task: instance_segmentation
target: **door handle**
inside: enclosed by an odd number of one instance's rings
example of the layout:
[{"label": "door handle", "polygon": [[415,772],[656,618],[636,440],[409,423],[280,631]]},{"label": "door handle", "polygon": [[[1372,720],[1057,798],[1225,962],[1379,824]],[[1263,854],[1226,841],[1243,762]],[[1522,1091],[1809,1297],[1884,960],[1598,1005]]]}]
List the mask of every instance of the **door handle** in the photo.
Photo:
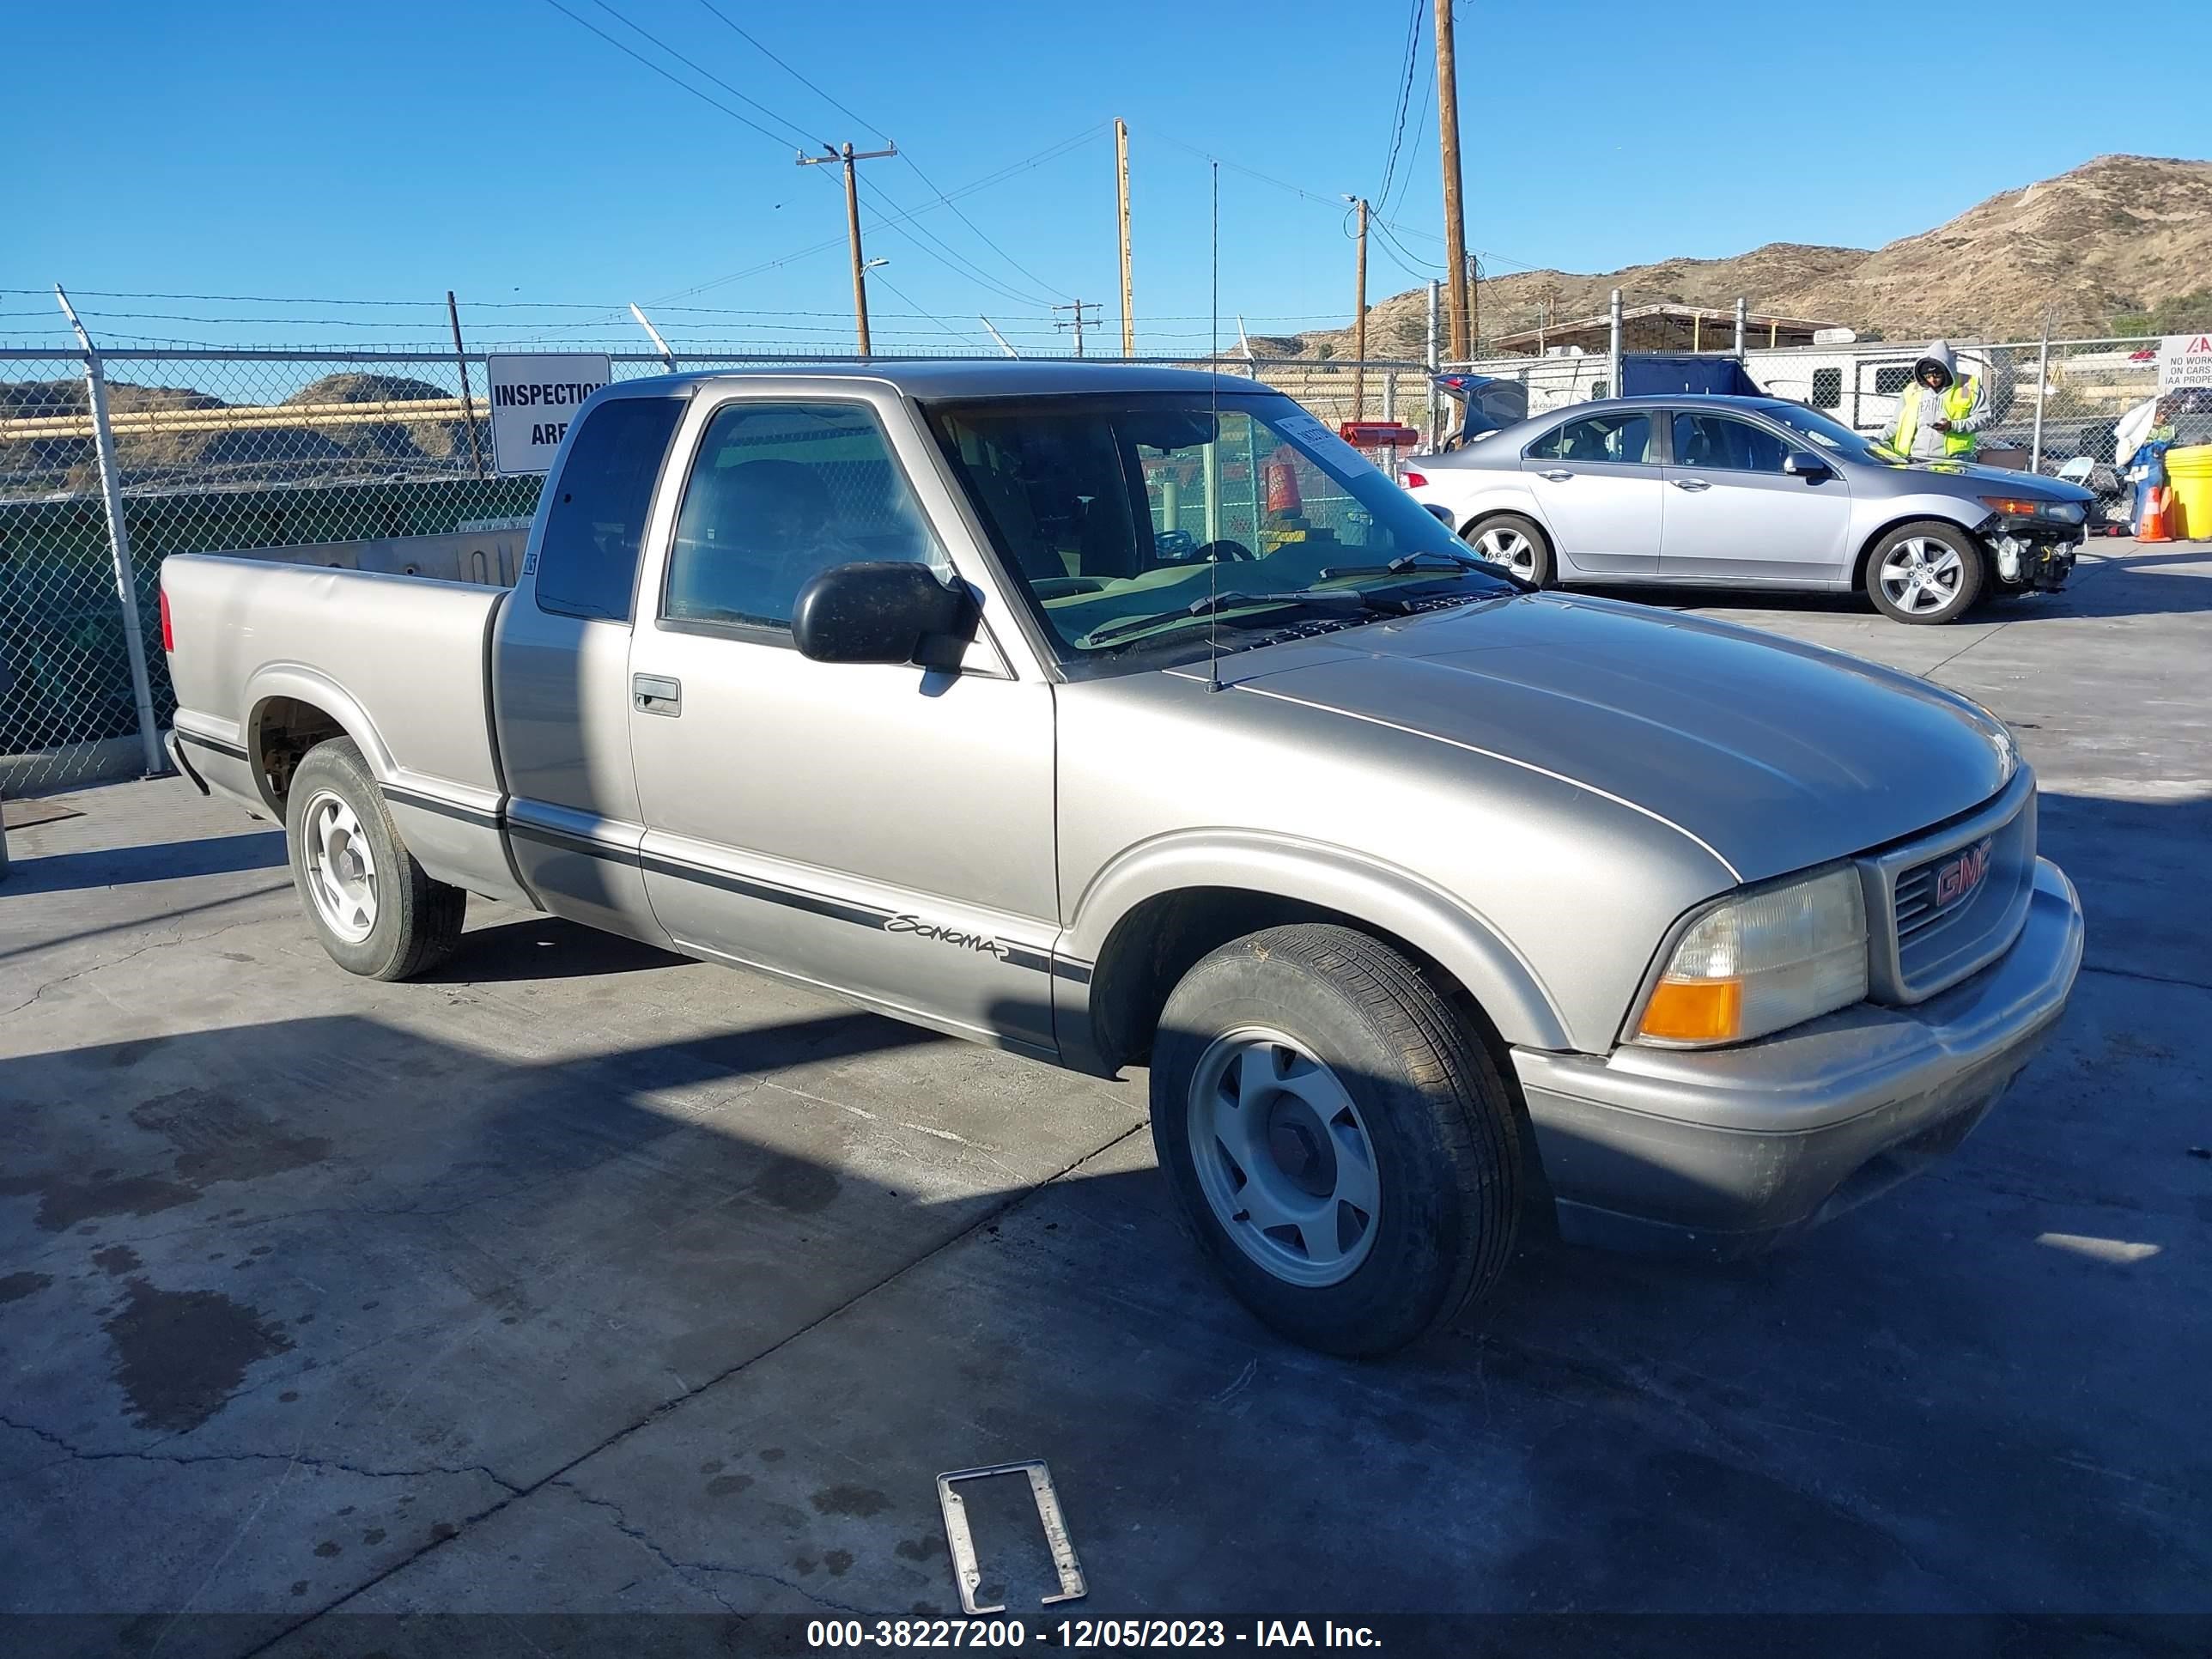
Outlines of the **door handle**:
[{"label": "door handle", "polygon": [[633,704],[637,712],[673,717],[680,714],[682,692],[679,680],[670,678],[639,674],[633,677]]},{"label": "door handle", "polygon": [[1551,481],[1562,482],[1571,479],[1574,475],[1571,471],[1562,469],[1542,470],[1538,476]]},{"label": "door handle", "polygon": [[1711,487],[1709,481],[1697,478],[1676,478],[1669,481],[1678,489],[1692,493],[1705,491]]}]

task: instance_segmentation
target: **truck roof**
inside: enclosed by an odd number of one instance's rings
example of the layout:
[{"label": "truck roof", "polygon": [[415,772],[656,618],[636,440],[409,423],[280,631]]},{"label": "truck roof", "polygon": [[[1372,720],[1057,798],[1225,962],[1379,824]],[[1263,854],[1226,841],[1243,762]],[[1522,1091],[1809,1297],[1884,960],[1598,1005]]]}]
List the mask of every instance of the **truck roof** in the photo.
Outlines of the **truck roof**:
[{"label": "truck roof", "polygon": [[990,398],[1106,392],[1250,392],[1269,389],[1248,376],[1137,363],[1068,361],[980,359],[795,363],[702,370],[616,382],[618,392],[646,394],[708,382],[769,379],[783,383],[874,381],[918,398]]}]

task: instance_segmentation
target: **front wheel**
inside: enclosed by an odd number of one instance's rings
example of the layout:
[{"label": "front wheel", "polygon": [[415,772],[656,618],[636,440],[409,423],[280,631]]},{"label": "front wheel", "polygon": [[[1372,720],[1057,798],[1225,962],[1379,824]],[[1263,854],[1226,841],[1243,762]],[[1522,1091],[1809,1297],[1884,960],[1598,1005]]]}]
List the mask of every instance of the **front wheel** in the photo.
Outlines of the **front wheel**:
[{"label": "front wheel", "polygon": [[1463,532],[1463,538],[1476,555],[1538,588],[1551,586],[1554,574],[1552,547],[1542,529],[1529,519],[1516,514],[1504,514],[1480,520]]},{"label": "front wheel", "polygon": [[1892,619],[1911,624],[1935,625],[1954,622],[1972,606],[1982,592],[1986,575],[1984,556],[1971,535],[1954,526],[1936,520],[1906,524],[1884,536],[1871,551],[1866,568],[1865,588],[1875,606]]},{"label": "front wheel", "polygon": [[1447,1322],[1498,1280],[1512,1253],[1519,1210],[1520,1137],[1504,1084],[1462,1017],[1405,956],[1367,935],[1338,925],[1304,924],[1270,928],[1223,945],[1194,966],[1170,996],[1155,1042],[1151,1079],[1153,1136],[1159,1164],[1215,1269],[1254,1314],[1291,1340],[1334,1354],[1376,1356],[1408,1345]]}]

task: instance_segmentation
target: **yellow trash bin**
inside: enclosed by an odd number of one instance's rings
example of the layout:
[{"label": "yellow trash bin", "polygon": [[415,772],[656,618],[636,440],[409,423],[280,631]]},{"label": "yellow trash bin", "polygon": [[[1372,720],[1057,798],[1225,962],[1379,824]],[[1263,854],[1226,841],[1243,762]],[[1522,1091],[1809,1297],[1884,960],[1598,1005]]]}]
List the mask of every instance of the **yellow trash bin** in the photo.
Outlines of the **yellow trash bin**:
[{"label": "yellow trash bin", "polygon": [[2171,532],[2177,539],[2212,540],[2212,445],[2197,445],[2169,450],[2164,458],[2176,509]]}]

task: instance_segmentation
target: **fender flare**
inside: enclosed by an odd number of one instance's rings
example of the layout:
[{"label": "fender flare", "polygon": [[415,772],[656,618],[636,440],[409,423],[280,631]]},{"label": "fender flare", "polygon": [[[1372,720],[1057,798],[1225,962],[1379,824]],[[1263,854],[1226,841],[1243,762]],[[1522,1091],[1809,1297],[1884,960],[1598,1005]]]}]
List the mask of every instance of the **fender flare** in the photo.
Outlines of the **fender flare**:
[{"label": "fender flare", "polygon": [[248,713],[241,737],[250,756],[256,757],[255,781],[266,805],[281,814],[280,803],[269,793],[264,771],[257,763],[261,751],[263,722],[269,702],[281,696],[307,703],[325,712],[358,746],[373,776],[380,783],[392,780],[397,766],[373,719],[357,699],[323,672],[303,664],[287,662],[265,665],[253,672],[246,684],[244,702]]},{"label": "fender flare", "polygon": [[1370,922],[1416,947],[1439,964],[1472,996],[1508,1043],[1558,1050],[1573,1048],[1565,1021],[1537,969],[1474,906],[1409,871],[1344,848],[1266,833],[1206,830],[1174,832],[1127,848],[1097,872],[1079,900],[1060,947],[1066,955],[1095,965],[1108,953],[1118,926],[1147,900],[1191,889],[1233,889],[1320,906]]}]

